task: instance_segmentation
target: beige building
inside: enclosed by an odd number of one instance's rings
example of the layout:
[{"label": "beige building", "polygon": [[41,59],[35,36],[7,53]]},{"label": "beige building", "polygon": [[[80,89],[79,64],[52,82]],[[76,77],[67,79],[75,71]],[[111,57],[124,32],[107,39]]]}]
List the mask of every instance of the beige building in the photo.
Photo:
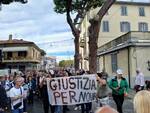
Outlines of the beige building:
[{"label": "beige building", "polygon": [[0,64],[0,68],[7,69],[11,69],[9,70],[16,69],[17,69],[21,71],[32,69],[36,69],[38,68],[38,64],[40,64],[42,56],[43,54],[44,56],[44,51],[39,48],[35,43],[27,41],[22,40],[24,39],[17,40],[19,39],[12,39],[12,35],[10,35],[8,40],[0,40],[0,49],[2,52],[2,56],[1,54],[2,58],[0,59],[2,59]]},{"label": "beige building", "polygon": [[136,74],[136,70],[138,67],[142,71],[145,76],[145,79],[150,79],[150,51],[150,32],[128,32],[128,33],[117,38],[109,42],[103,46],[101,46],[98,50],[98,55],[99,63],[101,68],[105,68],[107,73],[108,72],[111,75],[115,75],[116,69],[119,68],[123,69],[124,75],[129,81],[131,87],[133,87]]},{"label": "beige building", "polygon": [[[123,1],[117,1],[116,3],[112,5],[112,6],[106,14],[102,20],[99,33],[98,45],[99,49],[98,50],[98,60],[97,58],[98,64],[97,62],[98,67],[97,71],[102,71],[103,68],[106,68],[106,71],[110,74],[114,74],[114,69],[112,69],[112,63],[110,56],[107,56],[107,57],[103,59],[101,56],[100,51],[107,43],[107,46],[112,47],[112,43],[108,43],[111,41],[131,31],[147,32],[150,28],[150,3],[127,2]],[[96,9],[91,11],[87,14],[83,20],[81,25],[80,26],[81,33],[80,38],[80,54],[82,55],[82,59],[80,63],[81,68],[88,70],[88,53],[89,55],[88,48],[88,32],[89,22],[88,22],[90,18],[94,17],[99,9],[99,8]],[[130,57],[122,51],[123,52],[120,51],[118,55],[119,55],[117,60],[118,66],[117,68],[124,68],[124,71],[126,75],[130,75],[128,73],[128,62],[127,58]],[[139,67],[138,62],[133,69],[132,67],[133,72],[136,68]],[[144,37],[145,34],[143,34],[141,33],[140,37]],[[103,62],[104,60],[108,61],[108,62],[104,64]],[[130,71],[131,75],[135,75],[135,73],[131,73]],[[119,63],[122,62],[123,61],[127,63]],[[142,51],[142,49],[137,50],[140,51]],[[147,72],[143,74],[148,74]],[[113,43],[117,43],[115,42],[113,41]],[[115,57],[115,55],[111,57]],[[119,41],[121,40],[116,40]],[[147,57],[149,56],[144,56]],[[120,60],[121,57],[121,61]]]}]

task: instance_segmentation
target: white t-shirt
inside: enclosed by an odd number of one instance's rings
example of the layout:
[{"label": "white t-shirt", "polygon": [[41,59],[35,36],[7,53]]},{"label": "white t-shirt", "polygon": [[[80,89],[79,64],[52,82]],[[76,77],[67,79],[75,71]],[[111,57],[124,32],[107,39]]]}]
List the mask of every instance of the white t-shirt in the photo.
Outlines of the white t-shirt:
[{"label": "white t-shirt", "polygon": [[135,85],[145,86],[143,85],[145,85],[144,75],[142,73],[138,73],[140,74],[136,75],[135,81]]},{"label": "white t-shirt", "polygon": [[[9,95],[11,97],[15,97],[21,95],[21,91],[22,89],[22,94],[24,94],[24,90],[23,87],[18,88],[18,89],[14,87],[12,88],[11,89]],[[11,109],[13,110],[14,109],[13,106],[20,102],[22,102],[22,105],[18,108],[21,109],[23,108],[23,98],[21,99],[19,99],[11,102]]]},{"label": "white t-shirt", "polygon": [[118,83],[119,88],[120,87],[121,79],[117,79]]}]

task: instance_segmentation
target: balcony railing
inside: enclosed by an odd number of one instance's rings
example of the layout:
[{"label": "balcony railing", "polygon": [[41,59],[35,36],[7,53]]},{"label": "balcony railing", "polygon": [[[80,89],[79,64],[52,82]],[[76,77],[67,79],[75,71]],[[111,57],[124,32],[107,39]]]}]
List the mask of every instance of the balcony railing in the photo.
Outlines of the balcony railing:
[{"label": "balcony railing", "polygon": [[42,60],[40,58],[34,59],[30,57],[5,57],[7,58],[3,58],[3,62],[40,62]]},{"label": "balcony railing", "polygon": [[99,48],[98,47],[98,52],[103,52],[104,51],[115,47],[118,46],[128,43],[133,42],[138,42],[142,40],[143,42],[149,40],[150,42],[150,32],[137,32],[133,31],[135,32],[128,32],[128,33],[117,38],[107,43]]}]

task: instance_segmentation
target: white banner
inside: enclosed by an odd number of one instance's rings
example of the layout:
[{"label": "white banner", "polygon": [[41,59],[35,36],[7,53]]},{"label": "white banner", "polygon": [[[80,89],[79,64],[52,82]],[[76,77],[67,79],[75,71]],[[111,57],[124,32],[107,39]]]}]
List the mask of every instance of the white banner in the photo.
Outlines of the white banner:
[{"label": "white banner", "polygon": [[96,99],[97,86],[96,75],[92,74],[93,75],[83,75],[67,77],[61,77],[52,79],[47,81],[48,92],[49,96],[49,100],[51,105],[73,105],[82,103],[86,103],[91,102]]}]

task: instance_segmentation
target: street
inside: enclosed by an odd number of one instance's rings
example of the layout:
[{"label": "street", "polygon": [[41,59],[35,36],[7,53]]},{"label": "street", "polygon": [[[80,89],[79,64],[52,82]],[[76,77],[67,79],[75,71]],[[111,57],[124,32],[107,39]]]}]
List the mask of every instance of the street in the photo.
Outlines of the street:
[{"label": "street", "polygon": [[[38,99],[36,97],[35,102],[33,106],[32,105],[28,106],[28,113],[44,113],[43,110],[42,106],[42,102]],[[124,113],[133,113],[133,106],[132,99],[128,98],[126,98],[124,102],[123,109]],[[82,111],[79,110],[75,111],[74,108],[76,106],[69,106],[69,110],[70,109],[67,113],[79,113]],[[114,101],[111,99],[110,104],[112,107],[116,109]]]}]

